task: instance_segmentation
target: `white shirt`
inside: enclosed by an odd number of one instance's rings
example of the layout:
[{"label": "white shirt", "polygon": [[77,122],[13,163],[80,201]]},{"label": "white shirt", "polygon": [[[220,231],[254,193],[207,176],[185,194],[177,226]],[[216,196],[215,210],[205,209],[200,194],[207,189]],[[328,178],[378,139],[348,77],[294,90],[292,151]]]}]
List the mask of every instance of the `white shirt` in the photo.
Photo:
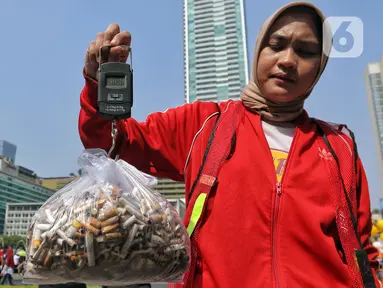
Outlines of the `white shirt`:
[{"label": "white shirt", "polygon": [[276,172],[277,180],[279,183],[282,179],[282,178],[287,158],[293,139],[295,131],[295,125],[291,123],[284,123],[280,125],[276,125],[268,123],[269,122],[262,121],[263,130],[271,152]]}]

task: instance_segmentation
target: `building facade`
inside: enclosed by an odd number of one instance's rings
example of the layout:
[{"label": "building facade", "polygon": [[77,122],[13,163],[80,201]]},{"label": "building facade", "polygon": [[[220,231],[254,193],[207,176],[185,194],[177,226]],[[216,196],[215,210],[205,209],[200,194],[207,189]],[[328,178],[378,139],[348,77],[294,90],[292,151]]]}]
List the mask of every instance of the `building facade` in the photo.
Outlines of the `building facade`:
[{"label": "building facade", "polygon": [[170,179],[162,178],[157,178],[158,183],[157,185],[153,187],[156,191],[162,194],[165,198],[169,200],[172,199],[184,199],[185,195],[185,187],[184,183],[180,182],[177,182]]},{"label": "building facade", "polygon": [[184,66],[185,88],[185,103],[191,103],[196,100],[205,101],[220,101],[230,99],[238,99],[243,88],[246,84],[248,80],[248,58],[247,54],[244,6],[244,0],[184,0]]},{"label": "building facade", "polygon": [[4,230],[4,225],[6,214],[6,207],[7,203],[29,203],[31,202],[36,203],[45,202],[49,197],[53,195],[54,191],[38,184],[39,180],[33,171],[20,166],[16,166],[7,159],[3,158],[0,158],[0,234],[3,234]]},{"label": "building facade", "polygon": [[3,234],[11,236],[11,235],[26,236],[29,226],[33,217],[38,210],[44,203],[7,203],[6,206],[4,233]]},{"label": "building facade", "polygon": [[80,177],[76,176],[73,176],[69,177],[53,177],[43,178],[39,178],[39,184],[49,189],[57,191],[67,185],[73,181],[78,179]]},{"label": "building facade", "polygon": [[9,142],[4,140],[0,140],[0,156],[9,159],[10,162],[15,163],[16,154],[17,146]]},{"label": "building facade", "polygon": [[380,185],[380,193],[383,198],[383,84],[383,55],[379,62],[371,63],[368,64],[365,74],[365,79],[367,91],[367,95],[371,120],[374,141],[377,158],[377,162],[379,175]]}]

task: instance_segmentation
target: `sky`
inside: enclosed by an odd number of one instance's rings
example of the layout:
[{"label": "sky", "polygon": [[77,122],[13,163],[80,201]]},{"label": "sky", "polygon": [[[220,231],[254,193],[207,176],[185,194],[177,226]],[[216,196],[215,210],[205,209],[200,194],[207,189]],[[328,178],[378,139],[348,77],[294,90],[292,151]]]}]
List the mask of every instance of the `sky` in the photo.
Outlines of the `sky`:
[{"label": "sky", "polygon": [[[142,122],[149,113],[184,104],[183,57],[183,7],[182,0],[157,1],[153,0],[75,1],[50,1],[0,0],[0,31],[2,36],[0,74],[1,95],[0,100],[0,139],[9,141],[17,145],[16,163],[35,171],[40,177],[66,176],[79,169],[77,161],[83,149],[78,133],[79,96],[84,84],[82,73],[85,52],[89,43],[112,22],[118,23],[122,30],[129,30],[132,36],[134,79],[134,98],[133,117]],[[355,58],[330,59],[327,68],[306,104],[306,108],[311,116],[338,123],[346,123],[355,133],[361,157],[365,167],[370,187],[372,206],[378,207],[378,199],[383,192],[379,190],[379,178],[366,93],[364,74],[367,63],[378,61],[383,54],[383,38],[380,32],[383,1],[377,0],[360,1],[354,0],[340,0],[332,1],[318,0],[313,2],[328,16],[358,16],[364,23],[364,50],[362,56]],[[281,6],[291,1],[276,0],[268,1],[245,0],[246,33],[250,68],[253,47],[259,30],[265,19]]]}]

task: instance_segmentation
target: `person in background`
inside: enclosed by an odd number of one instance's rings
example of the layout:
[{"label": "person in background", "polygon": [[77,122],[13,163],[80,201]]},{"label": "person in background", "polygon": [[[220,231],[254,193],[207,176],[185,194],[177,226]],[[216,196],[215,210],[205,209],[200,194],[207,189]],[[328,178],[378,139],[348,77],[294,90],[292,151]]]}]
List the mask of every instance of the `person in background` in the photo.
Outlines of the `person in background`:
[{"label": "person in background", "polygon": [[2,246],[0,249],[0,264],[2,268],[4,264],[3,257],[5,253],[4,249]]},{"label": "person in background", "polygon": [[1,282],[1,285],[4,285],[6,280],[7,281],[8,281],[10,285],[14,286],[13,285],[13,274],[15,266],[14,261],[13,249],[11,247],[7,247],[9,248],[6,248],[6,257],[2,271],[2,275],[3,275]]},{"label": "person in background", "polygon": [[[117,156],[146,173],[159,177],[185,182],[187,209],[185,224],[189,228],[192,242],[192,260],[182,288],[207,288],[322,287],[340,288],[362,287],[366,274],[376,287],[380,286],[376,276],[378,266],[377,251],[369,242],[371,227],[370,197],[366,176],[352,136],[343,125],[334,125],[309,117],[304,105],[325,69],[328,60],[326,46],[331,36],[323,28],[325,17],[317,7],[307,2],[294,2],[282,7],[266,20],[258,36],[254,51],[251,79],[241,94],[241,101],[196,102],[158,113],[151,113],[143,123],[132,118],[118,121],[117,145],[111,157]],[[99,33],[87,50],[84,71],[85,85],[80,97],[79,133],[85,148],[101,148],[108,151],[111,146],[111,121],[103,119],[97,112],[98,66],[100,46],[107,45],[112,46],[109,61],[126,62],[128,55],[119,45],[131,45],[130,32],[121,32],[118,24],[111,24],[105,32]],[[198,202],[203,211],[190,221],[193,205]],[[209,166],[212,172],[219,165],[219,174],[205,174]],[[157,76],[147,71],[148,84]],[[225,152],[223,159],[214,158],[221,151]],[[215,137],[219,137],[230,140],[215,142]],[[158,90],[158,102],[162,96]],[[227,131],[235,131],[227,137]],[[216,154],[209,154],[211,148]]]},{"label": "person in background", "polygon": [[16,253],[15,255],[14,253],[13,259],[15,268],[14,269],[14,273],[18,273],[18,269],[20,262],[20,256]]}]

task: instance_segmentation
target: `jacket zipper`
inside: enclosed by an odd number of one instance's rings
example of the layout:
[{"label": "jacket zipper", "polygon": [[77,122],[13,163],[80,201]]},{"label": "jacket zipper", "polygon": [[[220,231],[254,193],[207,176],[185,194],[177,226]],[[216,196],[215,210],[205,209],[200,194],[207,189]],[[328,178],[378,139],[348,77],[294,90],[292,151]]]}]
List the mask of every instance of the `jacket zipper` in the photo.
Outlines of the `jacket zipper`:
[{"label": "jacket zipper", "polygon": [[279,284],[278,273],[277,257],[276,240],[277,229],[279,209],[280,200],[282,192],[282,187],[281,182],[277,182],[276,187],[276,198],[274,208],[273,218],[272,241],[272,251],[273,255],[272,256],[273,264],[274,276],[276,284],[278,288],[281,286]]},{"label": "jacket zipper", "polygon": [[272,256],[274,276],[275,283],[277,288],[280,288],[279,278],[277,258],[277,251],[276,247],[277,243],[277,234],[279,210],[280,202],[282,194],[282,185],[287,171],[289,160],[291,157],[295,144],[298,132],[298,128],[296,127],[291,145],[289,150],[284,169],[282,177],[280,183],[278,181],[271,152],[265,135],[263,129],[261,120],[261,128],[263,132],[264,139],[266,143],[266,146],[269,151],[269,153],[271,160],[274,175],[276,191],[276,199],[274,205],[273,217],[272,222]]}]

